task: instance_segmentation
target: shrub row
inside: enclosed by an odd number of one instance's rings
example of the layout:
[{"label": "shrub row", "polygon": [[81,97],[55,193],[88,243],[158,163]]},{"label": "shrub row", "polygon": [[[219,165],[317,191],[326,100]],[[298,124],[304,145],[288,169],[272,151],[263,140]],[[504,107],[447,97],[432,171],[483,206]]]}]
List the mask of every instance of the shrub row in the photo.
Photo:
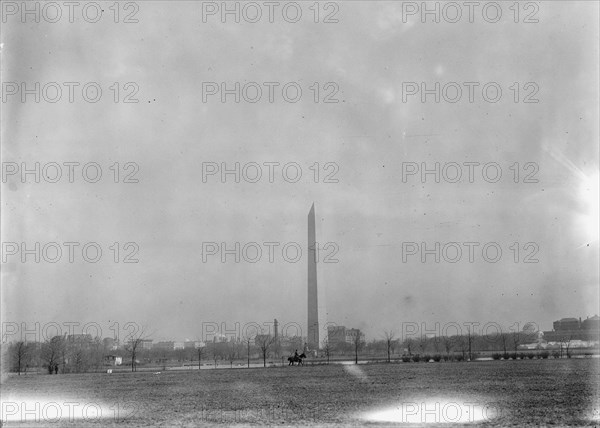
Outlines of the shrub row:
[{"label": "shrub row", "polygon": [[[511,359],[514,360],[521,359],[521,360],[538,358],[536,359],[560,358],[560,354],[557,350],[551,353],[548,351],[540,351],[542,352],[520,353],[493,353],[491,357],[495,360],[500,360],[502,359],[507,360]],[[429,362],[432,360],[435,362],[446,361],[463,361],[464,358],[462,354],[447,355],[447,354],[442,355],[438,354],[431,355],[425,354],[421,355],[416,354],[412,355],[403,355],[401,358],[402,362]],[[473,354],[473,359],[479,358],[479,354]]]},{"label": "shrub row", "polygon": [[542,359],[546,359],[550,357],[556,358],[560,358],[560,353],[557,351],[553,351],[551,355],[549,351],[543,351],[535,353],[531,352],[532,353],[495,353],[491,355],[494,360],[498,360],[502,359],[506,360],[513,359],[511,360],[523,359],[521,360],[528,359],[535,359],[533,358]]},{"label": "shrub row", "polygon": [[425,354],[423,355],[415,354],[413,355],[403,355],[401,358],[402,362],[429,362],[432,360],[435,362],[446,361],[444,362],[453,361],[462,361],[464,357],[460,354],[452,355],[446,355],[448,354],[442,355],[438,354],[432,355]]}]

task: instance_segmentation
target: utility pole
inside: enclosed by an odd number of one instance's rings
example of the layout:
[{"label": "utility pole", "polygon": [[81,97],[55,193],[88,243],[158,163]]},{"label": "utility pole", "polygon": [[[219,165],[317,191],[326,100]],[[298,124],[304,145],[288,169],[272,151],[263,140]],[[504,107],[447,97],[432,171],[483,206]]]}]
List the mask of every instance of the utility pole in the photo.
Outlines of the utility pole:
[{"label": "utility pole", "polygon": [[468,333],[468,343],[469,361],[473,360],[472,359],[472,343],[471,332],[469,328]]},{"label": "utility pole", "polygon": [[250,338],[248,338],[247,341],[247,365],[249,369],[250,367]]}]

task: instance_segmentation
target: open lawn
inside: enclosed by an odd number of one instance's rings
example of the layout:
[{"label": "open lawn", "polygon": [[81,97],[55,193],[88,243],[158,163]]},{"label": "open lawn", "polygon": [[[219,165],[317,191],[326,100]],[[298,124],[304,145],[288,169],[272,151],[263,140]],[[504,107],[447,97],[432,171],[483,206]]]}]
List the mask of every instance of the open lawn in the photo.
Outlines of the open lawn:
[{"label": "open lawn", "polygon": [[121,424],[132,426],[190,426],[224,424],[263,425],[317,425],[330,424],[347,426],[407,423],[411,425],[438,423],[500,425],[600,425],[599,409],[600,359],[550,359],[545,360],[489,361],[466,363],[413,363],[287,367],[260,369],[227,369],[131,373],[10,376],[2,385],[2,418],[5,426],[46,426],[55,421],[51,426],[101,426]]}]

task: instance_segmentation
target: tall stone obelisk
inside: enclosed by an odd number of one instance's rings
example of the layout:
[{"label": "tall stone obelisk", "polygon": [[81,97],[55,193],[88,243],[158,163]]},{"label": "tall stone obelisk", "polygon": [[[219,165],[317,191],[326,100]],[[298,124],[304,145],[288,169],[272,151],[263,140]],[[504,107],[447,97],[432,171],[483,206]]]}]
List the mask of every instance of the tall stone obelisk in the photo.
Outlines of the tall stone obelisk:
[{"label": "tall stone obelisk", "polygon": [[307,343],[310,350],[319,350],[319,330],[318,307],[317,269],[317,265],[315,219],[314,202],[308,214],[308,250],[307,254],[308,264],[307,289],[308,293],[308,320]]}]

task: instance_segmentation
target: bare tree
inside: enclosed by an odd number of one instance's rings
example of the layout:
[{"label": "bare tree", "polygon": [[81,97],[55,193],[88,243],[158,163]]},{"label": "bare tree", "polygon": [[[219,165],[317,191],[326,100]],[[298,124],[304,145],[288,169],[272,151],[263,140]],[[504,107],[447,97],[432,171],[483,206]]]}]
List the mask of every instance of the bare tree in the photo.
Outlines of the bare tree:
[{"label": "bare tree", "polygon": [[442,338],[445,350],[447,355],[449,356],[451,349],[452,351],[453,346],[452,339],[446,336],[443,336]]},{"label": "bare tree", "polygon": [[221,350],[219,348],[218,344],[213,342],[211,347],[213,360],[215,370],[218,366],[218,359],[220,356],[222,360]]},{"label": "bare tree", "polygon": [[460,346],[460,350],[462,354],[462,359],[466,361],[466,354],[467,352],[470,348],[470,340],[466,338],[465,338],[461,333],[459,342]]},{"label": "bare tree", "polygon": [[567,341],[566,344],[566,352],[567,358],[571,358],[570,348],[572,343],[571,341],[572,337],[573,336],[570,336]]},{"label": "bare tree", "polygon": [[197,350],[199,363],[198,362],[199,370],[201,369],[201,365],[202,357],[204,354],[205,348],[201,346],[199,346],[195,349]]},{"label": "bare tree", "polygon": [[256,343],[260,350],[263,358],[263,366],[266,367],[266,360],[269,354],[270,347],[274,342],[274,338],[269,335],[260,335],[255,338]]},{"label": "bare tree", "polygon": [[161,364],[163,372],[164,371],[166,371],[169,359],[169,350],[162,347],[157,349],[153,352],[156,356],[156,361]]},{"label": "bare tree", "polygon": [[322,342],[322,347],[324,352],[327,359],[327,364],[329,364],[330,360],[331,351],[331,347],[328,338],[325,338]]},{"label": "bare tree", "polygon": [[427,343],[427,339],[425,336],[421,335],[416,341],[416,345],[418,352],[419,350],[419,355],[423,354],[426,348]]},{"label": "bare tree", "polygon": [[66,336],[64,349],[65,353],[65,357],[63,359],[66,363],[63,369],[64,372],[71,372],[78,373],[87,372],[91,366],[98,366],[98,360],[102,358],[101,354],[102,350],[99,340],[93,339],[91,335],[71,336]]},{"label": "bare tree", "polygon": [[147,340],[147,336],[145,332],[145,328],[141,328],[137,333],[133,333],[130,338],[125,347],[126,351],[130,354],[131,358],[131,366],[132,372],[137,371],[137,358],[139,354],[143,347],[143,341]]},{"label": "bare tree", "polygon": [[520,343],[521,338],[519,332],[513,332],[512,335],[513,344],[514,352],[516,353],[518,349],[518,347]]},{"label": "bare tree", "polygon": [[31,352],[30,345],[23,341],[19,341],[11,346],[11,352],[12,360],[14,368],[19,375],[25,371],[31,356]]},{"label": "bare tree", "polygon": [[562,358],[562,352],[563,348],[565,349],[567,358],[571,358],[570,347],[571,349],[571,343],[573,336],[572,334],[566,334],[561,336],[560,340],[561,356]]},{"label": "bare tree", "polygon": [[501,331],[500,332],[500,337],[503,350],[503,357],[505,360],[508,359],[507,347],[507,343],[508,339],[507,334],[506,334]]},{"label": "bare tree", "polygon": [[86,362],[86,357],[83,349],[79,348],[73,351],[71,355],[72,363],[73,367],[70,369],[76,373],[80,373],[85,371],[87,365]]},{"label": "bare tree", "polygon": [[251,341],[251,337],[247,337],[245,341],[247,345],[247,367],[250,368],[250,351]]},{"label": "bare tree", "polygon": [[237,344],[233,341],[228,342],[227,357],[230,363],[230,368],[234,367],[233,366],[233,362],[237,357],[238,353]]},{"label": "bare tree", "polygon": [[385,331],[384,333],[384,337],[386,345],[387,351],[387,362],[390,363],[391,361],[391,353],[393,352],[394,340],[395,335],[394,331],[390,330],[391,331]]},{"label": "bare tree", "polygon": [[354,348],[355,358],[355,364],[358,364],[358,353],[364,344],[364,340],[363,342],[362,337],[361,331],[358,329],[356,330],[356,334],[352,339],[352,343]]},{"label": "bare tree", "polygon": [[104,347],[102,341],[100,337],[96,337],[90,345],[89,348],[88,363],[95,371],[99,370],[102,366],[104,358],[105,353],[104,352]]},{"label": "bare tree", "polygon": [[472,359],[472,352],[473,336],[471,332],[471,330],[469,327],[468,332],[468,351],[469,359],[467,360],[471,361]]},{"label": "bare tree", "polygon": [[281,348],[281,343],[278,338],[274,338],[272,346],[272,350],[275,357],[278,358],[281,356],[282,346]]},{"label": "bare tree", "polygon": [[47,366],[50,375],[54,371],[56,374],[58,371],[58,366],[61,359],[64,355],[65,343],[64,337],[60,336],[55,336],[43,343],[41,354],[42,359]]},{"label": "bare tree", "polygon": [[193,360],[195,353],[195,349],[193,349],[185,343],[182,351],[184,364],[189,360],[189,369],[191,370],[193,366]]}]

